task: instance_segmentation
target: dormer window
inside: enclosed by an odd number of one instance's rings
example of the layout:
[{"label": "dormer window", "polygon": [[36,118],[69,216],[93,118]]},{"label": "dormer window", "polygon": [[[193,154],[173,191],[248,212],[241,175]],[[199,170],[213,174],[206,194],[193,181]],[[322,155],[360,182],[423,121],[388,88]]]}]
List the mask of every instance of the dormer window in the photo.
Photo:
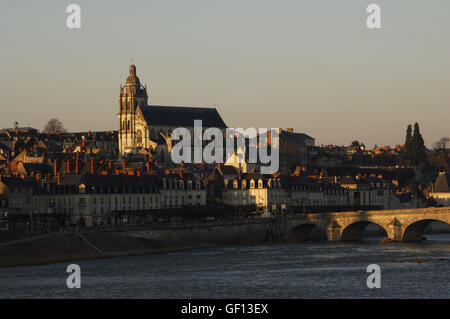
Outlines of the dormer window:
[{"label": "dormer window", "polygon": [[251,189],[255,188],[255,181],[252,179],[250,182],[250,188],[253,188]]},{"label": "dormer window", "polygon": [[260,178],[260,180],[258,180],[258,188],[263,188],[263,182]]}]

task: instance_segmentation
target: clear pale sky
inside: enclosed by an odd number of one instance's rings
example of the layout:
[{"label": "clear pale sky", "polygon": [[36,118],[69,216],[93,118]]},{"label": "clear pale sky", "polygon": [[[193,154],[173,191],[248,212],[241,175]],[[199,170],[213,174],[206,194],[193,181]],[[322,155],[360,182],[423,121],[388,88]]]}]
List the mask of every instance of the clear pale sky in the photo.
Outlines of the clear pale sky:
[{"label": "clear pale sky", "polygon": [[[53,0],[25,1],[4,1],[0,8],[0,127],[12,127],[15,120],[22,126],[31,126],[41,129],[49,118],[58,117],[70,131],[117,129],[117,95],[128,74],[128,68],[133,57],[141,82],[150,85],[150,104],[159,105],[216,106],[229,127],[290,127],[315,137],[317,144],[348,144],[355,138],[369,146],[403,143],[407,124],[418,121],[428,147],[442,136],[450,136],[450,0],[370,0],[307,0],[269,0],[164,0],[156,1],[140,0],[118,1]],[[382,30],[369,30],[366,26],[366,7],[371,3],[380,4],[382,11]],[[66,26],[66,7],[72,3],[80,4],[82,11],[82,30],[69,30]]]}]

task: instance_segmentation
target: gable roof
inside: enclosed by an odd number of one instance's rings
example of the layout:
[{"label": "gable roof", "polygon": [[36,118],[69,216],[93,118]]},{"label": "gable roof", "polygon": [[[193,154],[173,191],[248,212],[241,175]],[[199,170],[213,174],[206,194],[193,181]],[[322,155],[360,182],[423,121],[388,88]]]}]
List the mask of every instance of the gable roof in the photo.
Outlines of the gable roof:
[{"label": "gable roof", "polygon": [[151,125],[153,125],[187,127],[194,127],[194,120],[202,120],[202,125],[205,127],[212,127],[225,128],[227,127],[223,120],[215,108],[188,107],[172,106],[139,106],[142,114],[147,122]]},{"label": "gable roof", "polygon": [[440,172],[434,184],[434,192],[450,192],[450,173],[448,173]]}]

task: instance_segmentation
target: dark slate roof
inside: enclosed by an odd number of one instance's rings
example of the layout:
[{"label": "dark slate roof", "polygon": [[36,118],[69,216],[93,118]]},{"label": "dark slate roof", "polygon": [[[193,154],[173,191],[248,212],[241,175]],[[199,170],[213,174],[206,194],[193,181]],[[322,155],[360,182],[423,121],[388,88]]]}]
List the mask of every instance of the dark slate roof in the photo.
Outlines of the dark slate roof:
[{"label": "dark slate roof", "polygon": [[223,165],[221,168],[221,172],[222,171],[224,175],[238,175],[238,169],[232,166],[227,165]]},{"label": "dark slate roof", "polygon": [[59,152],[60,150],[59,146],[53,141],[41,141],[43,145],[47,150],[47,151],[55,153],[55,152]]},{"label": "dark slate roof", "polygon": [[35,184],[31,181],[25,180],[21,178],[17,177],[2,177],[0,180],[2,183],[9,187],[34,187]]},{"label": "dark slate roof", "polygon": [[437,192],[450,192],[450,173],[440,173],[437,178],[434,184],[434,191]]},{"label": "dark slate roof", "polygon": [[52,172],[52,168],[48,165],[50,164],[42,163],[23,163],[23,166],[27,174],[28,175],[29,175],[33,172],[39,172],[45,175]]},{"label": "dark slate roof", "polygon": [[133,186],[151,184],[157,184],[157,182],[153,176],[140,176],[142,177],[127,175],[99,175],[85,174],[83,175],[70,175],[62,177],[61,185],[66,186],[78,186],[81,184],[88,186]]},{"label": "dark slate roof", "polygon": [[205,127],[212,127],[225,128],[227,127],[223,120],[215,108],[188,107],[170,106],[141,106],[140,108],[147,122],[152,125],[154,125],[184,127],[192,127],[194,124],[194,120],[202,120],[202,125]]},{"label": "dark slate roof", "polygon": [[290,133],[286,131],[283,130],[280,135],[280,137],[285,138],[283,137],[289,138],[302,139],[306,139],[315,140],[314,138],[304,133],[298,133],[294,132]]},{"label": "dark slate roof", "polygon": [[2,143],[0,143],[0,149],[2,149],[7,152],[11,152],[11,149],[9,147]]}]

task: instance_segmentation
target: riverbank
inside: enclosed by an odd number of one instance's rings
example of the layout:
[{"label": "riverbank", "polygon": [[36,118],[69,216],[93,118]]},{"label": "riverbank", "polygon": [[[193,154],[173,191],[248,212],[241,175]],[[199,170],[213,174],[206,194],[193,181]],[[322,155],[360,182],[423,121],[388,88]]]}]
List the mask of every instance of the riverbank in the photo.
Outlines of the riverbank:
[{"label": "riverbank", "polygon": [[107,258],[122,256],[126,256],[150,254],[159,254],[198,248],[203,248],[215,246],[211,243],[185,242],[161,240],[155,240],[131,237],[118,234],[104,233],[99,233],[81,234],[73,232],[59,232],[55,233],[43,234],[2,243],[0,245],[0,267],[5,267],[35,265],[47,264],[80,260]]},{"label": "riverbank", "polygon": [[[151,254],[159,254],[198,248],[222,246],[237,246],[258,244],[268,242],[284,242],[298,239],[290,234],[283,224],[274,220],[256,219],[258,220],[228,221],[194,224],[142,226],[131,226],[108,229],[84,229],[81,233],[72,231],[49,233],[24,233],[4,232],[0,233],[0,267],[46,264],[80,260]],[[449,232],[449,225],[441,223],[434,223],[426,228],[425,234],[445,232]],[[363,233],[363,237],[379,236],[386,235],[384,230],[375,225],[369,225]],[[308,239],[313,240],[315,236],[312,230]],[[319,232],[316,239],[320,238],[321,233]]]}]

